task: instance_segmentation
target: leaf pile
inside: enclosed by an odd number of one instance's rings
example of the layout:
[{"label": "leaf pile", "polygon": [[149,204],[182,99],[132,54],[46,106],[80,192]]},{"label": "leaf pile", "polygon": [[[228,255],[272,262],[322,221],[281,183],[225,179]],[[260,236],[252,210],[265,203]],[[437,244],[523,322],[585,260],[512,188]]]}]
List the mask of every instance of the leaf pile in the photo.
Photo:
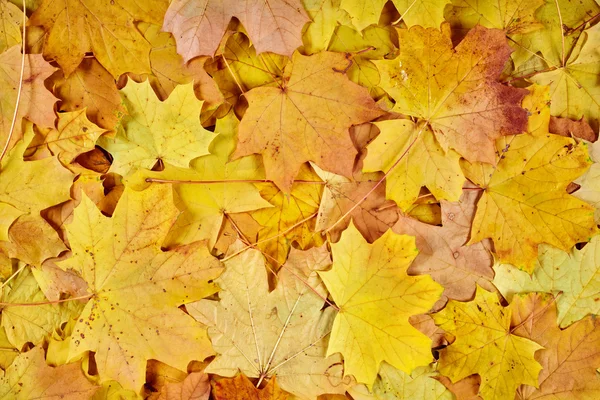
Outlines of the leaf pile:
[{"label": "leaf pile", "polygon": [[474,1],[470,0],[47,0],[0,0],[0,399],[321,400],[453,400],[600,399],[600,141],[600,4],[595,0]]}]

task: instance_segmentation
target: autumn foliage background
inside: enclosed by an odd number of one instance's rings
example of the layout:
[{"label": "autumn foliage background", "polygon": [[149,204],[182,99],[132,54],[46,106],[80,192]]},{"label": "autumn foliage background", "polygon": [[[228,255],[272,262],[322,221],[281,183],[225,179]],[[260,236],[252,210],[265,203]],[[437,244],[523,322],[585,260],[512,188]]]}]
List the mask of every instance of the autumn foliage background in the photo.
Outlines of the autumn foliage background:
[{"label": "autumn foliage background", "polygon": [[598,230],[600,193],[600,5],[594,0],[369,0],[40,0],[27,0],[25,15],[20,0],[0,0],[0,276],[1,282],[0,397],[4,399],[394,399],[425,400],[600,399],[600,238]]}]

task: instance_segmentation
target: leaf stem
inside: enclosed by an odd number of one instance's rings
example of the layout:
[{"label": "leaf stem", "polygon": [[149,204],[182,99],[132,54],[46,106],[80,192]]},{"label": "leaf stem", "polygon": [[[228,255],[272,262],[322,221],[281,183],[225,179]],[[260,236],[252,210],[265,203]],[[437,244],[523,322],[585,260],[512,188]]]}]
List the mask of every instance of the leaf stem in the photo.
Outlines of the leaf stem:
[{"label": "leaf stem", "polygon": [[12,120],[11,125],[7,139],[2,151],[0,154],[0,164],[8,150],[14,131],[16,123],[19,107],[22,90],[25,63],[26,51],[26,24],[27,20],[26,11],[26,2],[27,1],[23,0],[23,5],[22,36],[22,53],[20,75],[19,83],[15,107]]},{"label": "leaf stem", "polygon": [[566,55],[565,46],[565,40],[562,15],[558,1],[559,0],[555,0],[555,2],[559,19],[561,36],[562,47],[561,58],[561,67],[565,67],[565,53]]},{"label": "leaf stem", "polygon": [[75,297],[71,298],[52,301],[44,302],[22,303],[8,303],[0,302],[0,306],[6,307],[23,306],[21,307],[32,306],[49,305],[78,300],[88,299],[94,296],[94,294],[87,294],[89,295]]},{"label": "leaf stem", "polygon": [[[146,178],[145,181],[147,182],[160,183],[183,184],[208,184],[231,183],[273,183],[273,180],[263,179],[259,179],[253,180],[249,179],[245,180],[204,180],[200,181],[188,180],[174,180],[168,179],[150,178]],[[326,182],[320,181],[298,180],[294,180],[293,183],[313,184],[326,185]]]}]

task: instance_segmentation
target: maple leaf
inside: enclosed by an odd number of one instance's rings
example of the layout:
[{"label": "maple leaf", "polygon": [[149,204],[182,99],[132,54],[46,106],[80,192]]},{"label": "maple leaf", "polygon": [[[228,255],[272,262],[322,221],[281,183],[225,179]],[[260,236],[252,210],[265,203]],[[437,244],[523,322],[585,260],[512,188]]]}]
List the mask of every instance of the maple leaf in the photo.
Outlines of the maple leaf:
[{"label": "maple leaf", "polygon": [[339,7],[341,0],[302,0],[305,9],[311,21],[305,28],[302,35],[303,43],[303,53],[309,55],[326,50],[338,25],[338,21],[347,19],[347,13]]},{"label": "maple leaf", "polygon": [[[371,192],[381,177],[379,174],[367,174],[355,173],[356,180],[351,180],[341,176],[324,171],[313,165],[316,173],[325,182],[325,186],[319,207],[315,228],[317,232],[327,230],[330,236],[331,242],[337,242],[341,235],[342,231],[346,229],[351,219],[357,228],[366,239],[370,243],[377,239],[397,221],[398,215],[396,211],[385,198],[385,184],[380,185]],[[352,211],[342,220],[338,220],[349,211]],[[362,201],[365,196],[368,197]]]},{"label": "maple leaf", "polygon": [[230,162],[228,160],[235,147],[237,127],[239,123],[234,114],[230,113],[225,118],[217,120],[216,130],[219,134],[211,144],[211,154],[191,161],[191,169],[178,168],[167,165],[163,171],[143,173],[144,176],[161,179],[174,179],[182,181],[195,181],[195,184],[177,184],[173,186],[177,199],[177,207],[184,211],[178,218],[165,241],[165,245],[185,244],[198,240],[208,239],[210,247],[214,246],[224,219],[228,214],[246,212],[273,206],[262,198],[258,190],[252,183],[239,181],[265,178],[260,160],[257,156],[250,156]]},{"label": "maple leaf", "polygon": [[497,140],[497,167],[479,163],[462,163],[466,177],[484,189],[472,226],[470,244],[486,238],[492,238],[497,256],[501,262],[511,263],[521,269],[531,272],[537,255],[537,248],[540,243],[548,243],[565,250],[570,249],[576,242],[588,240],[596,231],[593,215],[593,208],[582,201],[566,193],[567,185],[585,172],[589,165],[585,144],[578,144],[572,139],[549,134],[536,136],[527,134]]},{"label": "maple leaf", "polygon": [[532,293],[526,296],[515,296],[511,304],[513,333],[536,342],[545,347],[534,355],[543,368],[538,379],[539,388],[523,385],[518,389],[515,399],[520,400],[528,400],[549,398],[558,399],[594,399],[600,397],[600,381],[596,369],[600,362],[600,321],[591,316],[575,323],[567,329],[561,330],[556,324],[557,317],[555,299],[549,295]]},{"label": "maple leaf", "polygon": [[507,264],[494,265],[496,276],[494,280],[494,284],[504,296],[510,299],[516,293],[539,292],[563,293],[557,298],[558,320],[560,327],[565,327],[583,318],[588,314],[597,314],[600,310],[600,305],[598,301],[600,289],[600,264],[596,261],[600,252],[600,236],[594,236],[590,242],[581,250],[573,248],[569,253],[548,245],[541,245],[539,254],[532,276]]},{"label": "maple leaf", "polygon": [[[511,39],[516,44],[513,60],[518,71],[522,67],[528,68],[527,62],[535,57],[537,62],[541,53],[542,66],[536,63],[543,69],[550,66],[563,67],[565,59],[571,51],[581,35],[581,26],[585,27],[585,22],[594,18],[600,11],[600,7],[595,0],[582,0],[575,2],[568,0],[555,0],[551,1],[545,0],[535,13],[535,19],[542,25],[542,29],[538,29],[519,35],[513,35]],[[523,5],[534,3],[528,2]]]},{"label": "maple leaf", "polygon": [[[36,345],[41,344],[45,338],[49,336],[65,322],[79,313],[83,307],[75,301],[61,304],[47,304],[34,307],[8,307],[2,310],[2,327],[6,329],[7,338],[14,347],[21,349],[28,341]],[[31,271],[27,267],[12,281],[10,286],[3,288],[2,300],[5,303],[42,303],[47,300]]]},{"label": "maple leaf", "polygon": [[210,395],[211,389],[210,381],[208,375],[201,372],[191,372],[182,382],[170,383],[165,384],[159,393],[155,393],[150,396],[149,399],[154,400],[208,400]]},{"label": "maple leaf", "polygon": [[18,216],[27,213],[34,215],[42,210],[70,199],[70,188],[74,175],[62,166],[56,158],[51,157],[33,161],[24,161],[23,156],[28,144],[34,136],[32,123],[26,122],[25,127],[25,133],[23,137],[1,162],[0,169],[0,210],[2,210],[2,218],[0,218],[0,240],[8,240],[8,228]]},{"label": "maple leaf", "polygon": [[164,253],[160,249],[160,244],[178,213],[173,203],[170,188],[164,185],[154,185],[139,193],[126,187],[111,219],[104,217],[88,197],[83,194],[81,204],[74,210],[73,221],[66,227],[73,256],[57,264],[65,269],[70,268],[77,272],[88,284],[90,296],[73,329],[69,347],[69,359],[87,351],[94,351],[100,380],[117,379],[126,389],[139,390],[143,383],[147,359],[161,360],[179,369],[185,369],[191,359],[202,359],[212,354],[205,330],[176,307],[181,304],[197,300],[215,292],[218,288],[210,281],[221,273],[220,262],[212,257],[202,241]]},{"label": "maple leaf", "polygon": [[307,249],[314,246],[320,246],[324,241],[321,235],[315,232],[316,217],[320,206],[323,190],[319,177],[305,164],[301,169],[288,196],[272,184],[257,184],[262,198],[268,201],[273,206],[248,213],[260,225],[256,233],[253,227],[240,224],[237,214],[231,215],[244,237],[266,255],[269,261],[277,267],[284,263],[293,244],[302,249]]},{"label": "maple leaf", "polygon": [[121,91],[128,113],[121,121],[121,128],[114,139],[103,137],[98,143],[115,157],[110,171],[126,176],[140,168],[152,168],[158,160],[180,167],[187,167],[193,158],[209,154],[208,147],[215,134],[204,129],[200,122],[199,117],[203,102],[195,97],[192,83],[177,86],[166,101],[159,102],[148,80],[140,84],[130,81]]},{"label": "maple leaf", "polygon": [[465,179],[459,164],[460,156],[453,150],[444,151],[436,139],[430,127],[403,119],[374,122],[381,132],[368,146],[368,152],[363,164],[363,171],[367,172],[378,171],[391,171],[386,177],[386,197],[396,202],[401,209],[406,210],[416,201],[423,186],[427,187],[437,200],[444,200],[457,201],[460,197]]},{"label": "maple leaf", "polygon": [[543,26],[536,17],[536,11],[546,2],[543,0],[534,0],[530,1],[514,0],[509,0],[498,2],[482,2],[475,0],[452,0],[452,5],[445,10],[445,19],[450,22],[453,26],[459,26],[463,29],[471,29],[478,25],[488,28],[494,28],[503,30],[507,36],[526,33],[543,28]]},{"label": "maple leaf", "polygon": [[71,74],[65,77],[63,72],[59,71],[53,75],[54,93],[60,100],[59,111],[77,111],[85,109],[87,117],[94,123],[107,130],[116,131],[120,119],[126,112],[113,77],[100,63],[93,58],[85,58]]},{"label": "maple leaf", "polygon": [[186,62],[197,56],[204,55],[212,56],[216,50],[226,28],[232,17],[237,17],[247,30],[258,52],[270,51],[291,56],[295,49],[301,45],[301,31],[305,23],[309,21],[301,2],[297,0],[217,0],[174,0],[170,5],[164,19],[163,30],[173,33],[177,41],[177,49]]},{"label": "maple leaf", "polygon": [[41,5],[35,11],[28,22],[32,25],[42,25],[47,33],[44,44],[44,56],[57,62],[61,67],[65,76],[69,76],[83,60],[86,52],[93,52],[96,59],[116,78],[127,72],[141,73],[150,72],[149,57],[150,45],[134,26],[134,19],[160,24],[168,3],[163,0],[152,0],[145,2],[143,6],[132,0],[124,0],[117,2],[109,0],[43,0]]},{"label": "maple leaf", "polygon": [[566,60],[558,67],[550,68],[550,71],[538,73],[530,78],[533,82],[543,85],[549,85],[552,97],[551,106],[551,111],[554,116],[576,119],[584,117],[590,122],[596,132],[600,123],[600,86],[595,78],[600,72],[600,51],[597,44],[600,40],[600,26],[597,25],[581,34],[574,46],[583,46],[578,52],[574,50]]},{"label": "maple leaf", "polygon": [[275,377],[273,377],[263,389],[257,389],[245,375],[241,374],[232,379],[222,379],[216,382],[215,385],[214,394],[215,400],[285,400],[288,398],[288,394],[281,390],[277,384]]},{"label": "maple leaf", "polygon": [[[9,149],[11,149],[23,136],[21,120],[25,118],[39,126],[49,128],[54,126],[55,115],[53,108],[56,98],[44,87],[44,80],[50,76],[56,69],[44,60],[41,55],[30,55],[25,56],[25,62],[20,99],[16,117],[16,122]],[[0,102],[0,141],[3,147],[8,139],[12,120],[14,115],[17,102],[22,55],[20,51],[20,45],[16,45],[0,54],[0,91],[2,95]]]},{"label": "maple leaf", "polygon": [[208,61],[209,57],[197,58],[185,64],[176,50],[175,40],[171,34],[161,31],[159,26],[146,23],[139,23],[137,27],[151,45],[150,58],[151,74],[133,75],[136,81],[140,82],[148,80],[160,99],[165,101],[178,85],[194,82],[194,90],[198,98],[204,99],[204,107],[215,107],[223,102],[223,96],[220,92],[215,82],[207,73],[204,68],[204,64]]},{"label": "maple leaf", "polygon": [[[418,25],[425,27],[439,27],[443,20],[443,13],[444,7],[450,0],[392,0],[393,4],[402,16],[402,20],[409,26]],[[370,0],[366,1],[354,0],[341,0],[341,7],[349,13],[352,19],[353,24],[361,31],[369,25],[377,23],[383,7],[387,0]]]},{"label": "maple leaf", "polygon": [[[280,82],[285,66],[289,61],[288,57],[272,53],[257,54],[256,50],[244,33],[237,32],[229,36],[219,57],[215,57],[214,61],[206,64],[206,69],[218,85],[228,103],[234,106],[238,106],[239,96],[256,87],[269,86],[277,86],[276,82]],[[248,103],[243,103],[246,107]]]},{"label": "maple leaf", "polygon": [[[226,268],[222,276],[217,279],[220,289],[220,301],[203,300],[186,306],[189,313],[207,326],[217,356],[204,372],[230,377],[240,372],[249,377],[263,379],[275,376],[282,389],[302,398],[313,399],[323,393],[343,393],[346,389],[342,375],[341,356],[326,357],[325,352],[333,318],[333,309],[329,307],[322,311],[326,291],[316,272],[329,264],[326,248],[318,248],[305,252],[293,250],[288,260],[288,267],[279,271],[276,289],[269,293],[264,257],[255,249],[247,250],[225,262]],[[234,253],[241,248],[239,244],[230,248]]]},{"label": "maple leaf", "polygon": [[442,24],[441,30],[429,29],[416,26],[408,30],[398,30],[401,52],[395,60],[374,60],[381,75],[381,87],[388,92],[395,101],[393,111],[419,118],[430,125],[443,149],[452,148],[469,161],[495,162],[493,141],[502,135],[517,134],[524,131],[527,118],[526,111],[519,106],[526,90],[501,85],[496,81],[511,52],[503,32],[478,26],[472,29],[455,49],[452,44],[449,24]]},{"label": "maple leaf", "polygon": [[428,276],[408,276],[405,271],[418,254],[413,237],[395,234],[390,230],[372,244],[368,244],[351,222],[338,243],[331,244],[334,265],[330,271],[318,272],[340,310],[335,319],[327,352],[328,356],[338,352],[344,356],[345,374],[352,375],[360,382],[370,386],[374,382],[381,362],[385,361],[393,366],[410,374],[416,367],[429,364],[432,360],[430,339],[411,325],[408,320],[410,316],[427,312],[439,298],[443,289]]},{"label": "maple leaf", "polygon": [[478,287],[474,300],[466,303],[450,300],[443,310],[432,315],[436,324],[449,333],[455,336],[456,340],[449,346],[441,350],[438,371],[455,382],[477,372],[481,376],[480,396],[487,400],[514,399],[516,389],[522,384],[537,386],[537,378],[542,367],[534,358],[534,353],[543,347],[535,342],[515,335],[511,330],[511,309],[502,307],[497,295],[486,291]]},{"label": "maple leaf", "polygon": [[51,152],[66,164],[70,163],[77,157],[82,154],[95,148],[96,140],[107,131],[100,128],[88,120],[86,113],[86,108],[78,111],[59,113],[57,127],[58,128],[42,131],[43,141],[41,144],[29,147],[30,149],[42,146],[47,146]]},{"label": "maple leaf", "polygon": [[600,141],[587,146],[593,163],[587,171],[580,177],[573,182],[580,185],[580,189],[573,193],[574,196],[594,206],[595,210],[595,220],[600,222],[600,161]]},{"label": "maple leaf", "polygon": [[397,44],[395,28],[387,26],[370,26],[359,32],[348,26],[342,25],[336,29],[334,36],[331,39],[328,50],[337,52],[348,53],[351,63],[347,69],[347,74],[350,80],[370,89],[378,84],[380,80],[379,72],[372,60],[381,59],[394,53],[397,49]]},{"label": "maple leaf", "polygon": [[241,121],[239,129],[239,142],[233,158],[255,153],[262,154],[267,177],[286,193],[290,191],[293,181],[305,161],[313,161],[321,168],[345,176],[350,176],[356,151],[353,146],[348,130],[353,125],[369,121],[381,115],[381,111],[365,89],[349,81],[346,76],[336,70],[343,69],[347,63],[343,55],[326,52],[307,57],[295,52],[291,63],[286,65],[282,82],[279,87],[265,87],[255,88],[245,94],[249,107]]},{"label": "maple leaf", "polygon": [[438,376],[435,371],[431,366],[418,367],[410,375],[383,362],[381,365],[377,379],[373,385],[372,394],[370,394],[365,386],[359,385],[352,387],[349,392],[354,400],[454,400],[454,396],[439,382],[434,377]]},{"label": "maple leaf", "polygon": [[83,398],[91,398],[99,388],[87,380],[78,362],[53,368],[47,365],[44,359],[44,349],[37,347],[27,352],[20,354],[6,371],[4,376],[0,378],[0,397],[18,400],[27,400],[31,399],[50,400],[58,398],[68,400],[79,400]]},{"label": "maple leaf", "polygon": [[444,295],[451,299],[466,301],[471,299],[475,292],[477,284],[492,291],[493,287],[489,282],[495,276],[491,268],[493,260],[489,250],[491,243],[483,242],[467,245],[478,198],[478,193],[470,188],[466,188],[459,202],[453,203],[441,201],[442,227],[434,226],[420,222],[406,216],[401,216],[396,225],[392,229],[397,233],[415,236],[416,243],[419,253],[407,271],[411,274],[430,274],[433,279],[444,287]]},{"label": "maple leaf", "polygon": [[0,53],[15,45],[20,44],[22,41],[21,28],[23,12],[17,6],[7,1],[0,2]]},{"label": "maple leaf", "polygon": [[3,248],[10,257],[18,259],[32,266],[41,268],[44,261],[50,258],[59,256],[59,254],[67,249],[54,228],[45,220],[40,215],[34,214],[25,214],[18,217],[11,225],[8,234],[10,242],[4,243],[0,243],[0,248]]}]

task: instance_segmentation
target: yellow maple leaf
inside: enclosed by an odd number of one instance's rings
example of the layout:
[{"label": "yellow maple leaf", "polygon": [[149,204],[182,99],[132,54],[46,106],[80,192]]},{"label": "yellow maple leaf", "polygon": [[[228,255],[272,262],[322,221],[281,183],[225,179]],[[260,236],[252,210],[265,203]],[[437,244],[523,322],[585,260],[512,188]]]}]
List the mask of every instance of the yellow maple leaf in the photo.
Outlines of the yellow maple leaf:
[{"label": "yellow maple leaf", "polygon": [[[392,0],[393,4],[402,16],[402,20],[409,26],[418,25],[425,27],[433,27],[437,28],[443,21],[443,13],[445,5],[451,0]],[[361,31],[369,25],[378,23],[382,9],[387,0],[341,0],[341,8],[345,10],[350,14],[353,24]]]},{"label": "yellow maple leaf", "polygon": [[576,48],[565,61],[564,65],[560,64],[549,71],[536,74],[529,79],[539,84],[550,86],[551,100],[551,111],[553,116],[568,118],[578,120],[584,116],[596,132],[600,124],[600,86],[596,78],[600,73],[600,51],[598,45],[600,41],[600,26],[596,25],[581,34],[574,46],[583,46],[578,52]]},{"label": "yellow maple leaf", "polygon": [[22,38],[20,26],[22,23],[22,18],[23,14],[21,9],[8,1],[2,1],[0,4],[0,53],[17,44],[22,43]]},{"label": "yellow maple leaf", "polygon": [[260,229],[256,233],[242,225],[238,227],[249,241],[257,244],[257,248],[268,256],[268,261],[278,267],[285,262],[289,251],[294,243],[301,249],[307,249],[314,246],[320,246],[324,241],[323,236],[315,231],[316,218],[322,198],[323,190],[319,177],[306,164],[301,167],[300,173],[296,176],[297,181],[292,185],[291,192],[287,195],[272,184],[257,184],[262,198],[269,202],[273,206],[250,212],[251,217],[260,225]]},{"label": "yellow maple leaf", "polygon": [[514,335],[511,329],[511,309],[502,307],[497,294],[488,292],[478,287],[475,297],[472,301],[466,303],[450,300],[442,311],[433,314],[435,323],[447,332],[455,336],[456,340],[449,346],[440,351],[439,372],[455,382],[476,373],[481,377],[480,395],[485,400],[514,400],[517,387],[522,384],[537,386],[537,378],[542,367],[534,358],[534,353],[543,347],[533,341]]},{"label": "yellow maple leaf", "polygon": [[154,185],[141,192],[126,188],[111,218],[104,217],[86,195],[74,212],[73,221],[66,227],[73,255],[58,265],[65,269],[72,268],[87,282],[90,296],[73,329],[69,345],[69,358],[73,359],[85,351],[94,351],[101,382],[112,379],[118,380],[125,388],[138,391],[145,380],[146,360],[153,359],[163,361],[184,371],[192,359],[201,360],[212,353],[205,330],[176,306],[198,300],[215,292],[217,288],[211,281],[221,273],[220,262],[210,255],[205,243],[200,242],[163,253],[159,246],[178,213],[172,201],[171,189],[166,185]]},{"label": "yellow maple leaf", "polygon": [[353,375],[357,381],[371,386],[376,378],[381,362],[384,361],[409,374],[417,367],[429,364],[432,360],[431,340],[409,323],[409,316],[428,312],[440,296],[444,289],[428,276],[407,276],[406,270],[418,253],[413,237],[397,234],[389,230],[373,244],[369,244],[351,222],[338,243],[331,244],[334,265],[331,270],[319,273],[331,295],[339,308],[339,312],[334,321],[327,354],[341,353],[344,358],[345,374]]},{"label": "yellow maple leaf", "polygon": [[496,81],[511,53],[503,32],[478,26],[472,29],[455,49],[452,44],[449,23],[441,25],[441,30],[424,28],[416,26],[408,30],[398,30],[401,51],[399,56],[392,60],[374,60],[381,74],[381,87],[388,92],[395,101],[393,111],[418,118],[430,125],[443,149],[451,148],[470,161],[495,162],[493,140],[503,135],[520,133],[524,131],[527,119],[526,111],[520,107],[521,100],[527,92],[521,89],[505,86]]},{"label": "yellow maple leaf", "polygon": [[8,240],[8,229],[18,216],[26,213],[37,214],[42,210],[70,199],[70,189],[74,175],[62,166],[57,158],[51,157],[33,161],[23,161],[23,154],[34,135],[33,130],[33,125],[28,121],[25,125],[25,136],[7,155],[2,161],[0,168],[0,209],[2,213],[0,217],[0,240]]},{"label": "yellow maple leaf", "polygon": [[101,128],[89,121],[86,115],[86,108],[77,111],[60,113],[58,116],[58,121],[56,129],[43,130],[39,129],[42,133],[43,139],[42,143],[33,146],[29,146],[29,149],[43,146],[47,146],[50,151],[66,164],[70,163],[78,156],[95,148],[96,140],[107,131]]},{"label": "yellow maple leaf", "polygon": [[0,377],[0,397],[13,400],[28,400],[32,399],[49,400],[60,398],[66,400],[79,400],[83,398],[91,398],[99,387],[91,383],[85,376],[79,363],[64,365],[54,368],[46,365],[43,348],[36,347],[30,351],[20,354],[6,371],[4,376]]},{"label": "yellow maple leaf", "polygon": [[463,0],[452,0],[452,5],[445,10],[445,19],[454,26],[459,27],[466,30],[474,28],[477,24],[490,28],[494,28],[503,30],[507,36],[526,33],[540,29],[544,26],[536,19],[536,11],[544,4],[544,0],[533,0],[529,1],[515,0],[491,1]]},{"label": "yellow maple leaf", "polygon": [[354,400],[455,400],[453,395],[445,386],[434,378],[440,375],[435,372],[435,366],[433,365],[416,368],[410,375],[383,362],[379,371],[378,377],[373,386],[371,394],[364,385],[356,385],[348,390]]},{"label": "yellow maple leaf", "polygon": [[542,135],[526,134],[500,139],[496,142],[497,153],[497,166],[480,163],[461,163],[466,176],[485,191],[478,203],[477,210],[472,226],[470,244],[489,237],[495,243],[495,252],[501,262],[509,263],[529,272],[533,270],[539,243],[548,243],[567,251],[578,241],[587,241],[596,231],[593,207],[566,192],[567,185],[586,171],[589,166],[589,159],[585,144],[576,143],[573,139],[550,134]]},{"label": "yellow maple leaf", "polygon": [[126,176],[140,168],[150,169],[159,161],[180,167],[188,167],[191,160],[197,157],[209,154],[208,148],[215,135],[202,127],[199,117],[203,102],[195,97],[192,83],[177,86],[165,102],[159,101],[148,81],[139,84],[130,80],[126,87],[121,90],[122,96],[128,112],[127,116],[123,117],[119,131],[114,139],[104,137],[98,143],[113,155],[114,161],[110,170]]},{"label": "yellow maple leaf", "polygon": [[194,241],[208,239],[210,247],[214,246],[226,215],[234,213],[247,212],[273,206],[260,196],[259,190],[250,182],[239,182],[245,180],[256,180],[265,179],[260,158],[254,155],[228,162],[229,156],[234,150],[238,121],[233,113],[229,113],[225,118],[217,120],[215,132],[220,133],[211,144],[211,154],[191,161],[191,169],[178,168],[166,165],[164,171],[142,173],[144,177],[197,182],[193,184],[174,184],[178,207],[183,211],[170,231],[164,244],[168,246],[190,243]]},{"label": "yellow maple leaf", "polygon": [[508,300],[516,293],[524,293],[537,291],[557,294],[558,322],[561,327],[565,327],[589,314],[596,314],[600,312],[600,265],[597,261],[600,255],[600,236],[594,236],[590,242],[581,251],[574,248],[569,252],[547,245],[541,245],[539,253],[532,276],[523,271],[519,271],[507,264],[501,264],[494,267],[496,274],[493,283]]},{"label": "yellow maple leaf", "polygon": [[128,72],[141,73],[150,72],[149,57],[150,45],[134,26],[134,19],[161,24],[168,2],[164,0],[148,0],[141,4],[133,0],[116,1],[108,0],[44,0],[30,18],[29,24],[43,26],[46,31],[44,50],[44,56],[57,62],[62,68],[66,76],[70,75],[82,61],[86,52],[92,51],[95,57],[116,79],[122,74]]},{"label": "yellow maple leaf", "polygon": [[406,210],[417,200],[422,187],[427,187],[437,200],[457,201],[461,195],[465,178],[461,170],[459,163],[460,156],[453,150],[444,151],[436,139],[432,130],[424,124],[416,124],[410,120],[402,119],[374,122],[381,132],[368,146],[368,152],[364,162],[363,171],[367,172],[378,171],[388,171],[396,165],[386,177],[386,197],[396,202],[401,209]]},{"label": "yellow maple leaf", "polygon": [[348,63],[343,54],[323,52],[308,57],[295,52],[291,63],[286,64],[282,83],[277,87],[258,87],[245,94],[249,107],[241,121],[239,129],[239,142],[233,158],[255,153],[262,154],[267,176],[283,191],[289,192],[293,181],[305,161],[313,161],[321,168],[345,176],[350,176],[356,152],[352,143],[348,130],[354,124],[363,123],[380,116],[382,112],[365,89],[353,83],[341,72]]}]

